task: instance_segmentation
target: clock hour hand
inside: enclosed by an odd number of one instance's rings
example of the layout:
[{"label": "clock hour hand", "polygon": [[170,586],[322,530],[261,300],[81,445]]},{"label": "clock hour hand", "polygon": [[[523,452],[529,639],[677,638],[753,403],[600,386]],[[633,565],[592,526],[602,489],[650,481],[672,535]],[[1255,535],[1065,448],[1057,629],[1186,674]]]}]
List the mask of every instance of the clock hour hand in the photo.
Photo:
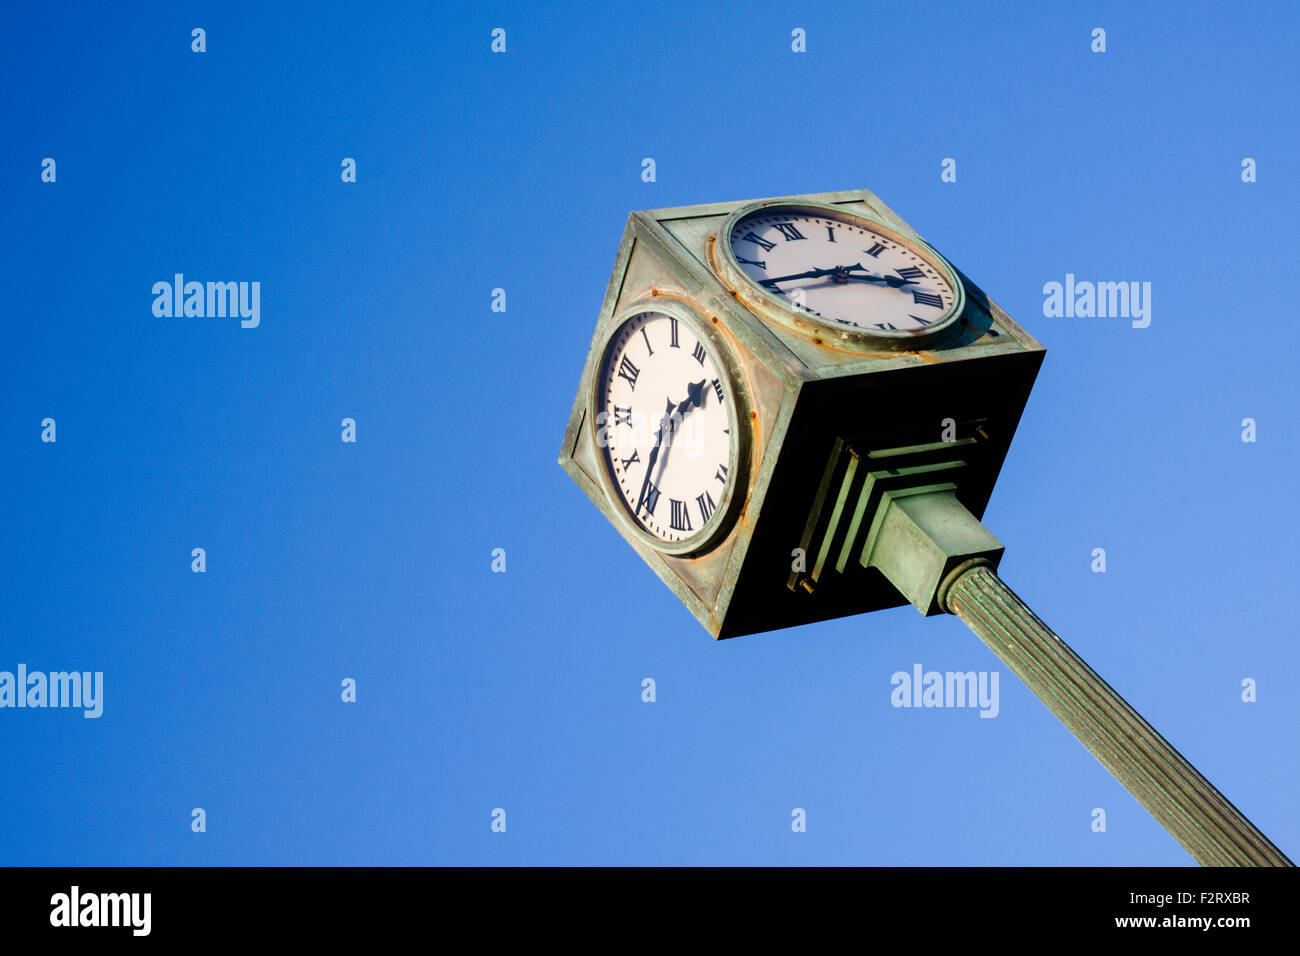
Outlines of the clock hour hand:
[{"label": "clock hour hand", "polygon": [[[687,384],[687,398],[677,405],[669,418],[669,432],[674,431],[677,424],[683,420],[686,412],[693,408],[701,405],[707,392],[705,388],[705,379],[695,383]],[[666,464],[667,458],[672,446],[671,440],[664,450],[665,452],[659,462],[661,475]],[[652,465],[648,465],[648,473]]]},{"label": "clock hour hand", "polygon": [[905,278],[901,276],[879,276],[871,274],[859,275],[852,274],[852,270],[866,270],[860,263],[853,266],[845,267],[844,279],[862,281],[878,284],[887,285],[892,288],[897,288],[909,284],[915,284],[916,280]]},{"label": "clock hour hand", "polygon": [[679,417],[692,407],[699,407],[702,403],[705,392],[705,380],[688,384],[687,389],[687,398],[677,406],[676,413]]}]

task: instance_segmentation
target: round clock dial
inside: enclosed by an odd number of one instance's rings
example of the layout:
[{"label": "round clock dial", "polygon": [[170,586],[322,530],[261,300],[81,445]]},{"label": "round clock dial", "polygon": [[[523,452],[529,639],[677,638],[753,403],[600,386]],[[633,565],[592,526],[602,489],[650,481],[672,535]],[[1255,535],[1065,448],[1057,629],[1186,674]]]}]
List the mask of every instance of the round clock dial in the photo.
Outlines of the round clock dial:
[{"label": "round clock dial", "polygon": [[718,240],[727,271],[764,316],[815,336],[824,331],[839,343],[851,346],[912,348],[941,336],[959,315],[965,302],[961,283],[946,260],[920,240],[893,229],[883,223],[830,207],[773,204],[740,211],[729,220]]},{"label": "round clock dial", "polygon": [[596,439],[604,457],[610,488],[619,499],[633,524],[659,550],[680,553],[702,547],[723,527],[738,464],[737,404],[722,356],[685,309],[666,311],[638,311],[626,318],[608,339],[595,383]]}]

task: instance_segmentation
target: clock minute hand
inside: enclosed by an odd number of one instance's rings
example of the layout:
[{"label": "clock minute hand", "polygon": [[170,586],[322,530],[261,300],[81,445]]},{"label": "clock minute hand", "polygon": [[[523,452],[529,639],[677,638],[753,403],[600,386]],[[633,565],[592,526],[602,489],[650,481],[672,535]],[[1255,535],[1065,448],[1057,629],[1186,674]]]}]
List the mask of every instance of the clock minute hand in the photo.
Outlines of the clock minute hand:
[{"label": "clock minute hand", "polygon": [[815,269],[800,273],[758,280],[760,285],[771,288],[780,283],[799,279],[831,277],[836,283],[842,283],[852,279],[880,285],[886,285],[892,288],[897,288],[915,281],[900,277],[882,276],[871,274],[859,275],[853,274],[855,269],[866,272],[865,267],[858,263],[850,266],[838,266],[827,269]]},{"label": "clock minute hand", "polygon": [[638,497],[637,504],[634,510],[634,515],[640,512],[642,505],[645,501],[652,471],[659,454],[665,427],[671,422],[674,411],[674,403],[668,398],[665,414],[656,436],[655,443],[648,457],[645,476]]},{"label": "clock minute hand", "polygon": [[774,277],[758,280],[760,285],[768,286],[777,284],[783,282],[806,278],[820,278],[831,274],[837,270],[833,269],[814,269],[805,272],[778,277]]}]

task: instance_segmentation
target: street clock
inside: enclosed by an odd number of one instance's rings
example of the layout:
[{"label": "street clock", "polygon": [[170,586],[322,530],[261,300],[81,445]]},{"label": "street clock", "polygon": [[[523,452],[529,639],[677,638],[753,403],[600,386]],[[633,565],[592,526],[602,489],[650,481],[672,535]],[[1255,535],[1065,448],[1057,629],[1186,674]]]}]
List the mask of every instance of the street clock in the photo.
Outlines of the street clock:
[{"label": "street clock", "polygon": [[[848,472],[847,502],[873,472],[856,461],[908,468],[939,466],[956,499],[976,516],[982,515],[1044,353],[1043,348],[939,252],[868,191],[854,191],[635,212],[629,216],[567,430],[560,463],[623,536],[714,637],[725,638],[898,605],[910,599],[878,568],[858,560],[871,527],[867,517],[830,522]],[[1002,548],[990,535],[980,553],[994,562]],[[892,482],[875,482],[871,487],[882,494]],[[924,613],[942,611],[927,598]]]},{"label": "street clock", "polygon": [[726,340],[711,328],[712,323],[687,304],[661,296],[632,306],[615,319],[601,348],[590,401],[592,438],[604,466],[600,479],[613,504],[621,529],[662,554],[679,555],[702,552],[727,531],[747,488],[749,447],[745,395],[737,388],[732,372],[734,365]]},{"label": "street clock", "polygon": [[715,638],[727,638],[910,603],[924,614],[955,613],[969,626],[1197,861],[1207,865],[1291,865],[1287,857],[1026,606],[995,573],[1004,547],[980,522],[1045,350],[971,281],[870,192],[864,190],[633,212],[628,219],[565,434],[559,462],[613,525]]},{"label": "street clock", "polygon": [[714,272],[756,315],[819,342],[859,352],[918,348],[939,342],[958,325],[965,302],[963,284],[945,259],[916,236],[908,235],[873,216],[852,213],[833,205],[807,202],[802,204],[758,203],[738,208],[725,222],[710,247]]}]

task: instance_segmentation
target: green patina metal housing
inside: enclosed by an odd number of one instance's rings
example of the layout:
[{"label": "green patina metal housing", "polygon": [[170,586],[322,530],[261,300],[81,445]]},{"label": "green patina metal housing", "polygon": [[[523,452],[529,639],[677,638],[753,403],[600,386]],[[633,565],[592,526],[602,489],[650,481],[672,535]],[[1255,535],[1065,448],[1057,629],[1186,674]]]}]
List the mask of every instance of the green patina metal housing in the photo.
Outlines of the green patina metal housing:
[{"label": "green patina metal housing", "polygon": [[[924,613],[941,613],[929,580],[968,555],[997,563],[1002,548],[991,536],[978,540],[955,533],[948,554],[890,569],[912,594],[901,593],[880,570],[891,565],[884,543],[906,537],[909,522],[943,527],[955,505],[982,517],[1044,355],[1044,349],[954,265],[965,292],[964,312],[948,338],[916,351],[852,352],[768,323],[745,307],[714,268],[712,246],[729,214],[755,200],[632,212],[628,219],[558,459],[569,475],[715,638],[728,638],[912,603]],[[667,555],[627,532],[608,487],[595,441],[590,398],[602,347],[617,315],[640,301],[650,308],[663,298],[684,301],[712,321],[713,342],[729,363],[750,428],[740,443],[746,459],[744,497],[728,530],[702,554]],[[773,203],[822,203],[879,219],[914,237],[917,233],[866,189],[760,200]]]}]

